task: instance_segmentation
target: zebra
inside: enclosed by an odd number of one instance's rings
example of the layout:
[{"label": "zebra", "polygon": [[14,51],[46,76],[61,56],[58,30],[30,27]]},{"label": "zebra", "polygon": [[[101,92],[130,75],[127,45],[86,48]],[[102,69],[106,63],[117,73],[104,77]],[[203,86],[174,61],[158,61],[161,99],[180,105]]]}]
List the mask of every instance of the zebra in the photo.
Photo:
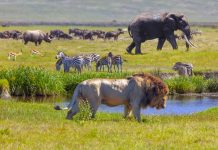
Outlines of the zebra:
[{"label": "zebra", "polygon": [[121,56],[122,55],[117,55],[113,56],[112,52],[110,52],[109,51],[108,56],[112,58],[112,65],[114,65],[114,69],[116,73],[116,65],[117,67],[118,72],[121,70],[122,73],[122,66],[123,60]]},{"label": "zebra", "polygon": [[92,62],[95,62],[93,61],[97,62],[97,61],[100,57],[100,55],[94,53],[90,53],[92,54],[84,55],[82,56],[84,60],[83,65],[86,67],[88,67],[88,70],[92,70]]},{"label": "zebra", "polygon": [[99,55],[95,53],[92,53],[87,56],[91,57],[91,61],[93,62],[93,61],[97,62],[100,58],[100,55]]},{"label": "zebra", "polygon": [[75,67],[79,73],[81,73],[83,64],[83,57],[79,56],[72,57],[68,57],[62,52],[58,52],[58,54],[56,56],[57,59],[60,58],[62,62],[61,63],[59,62],[56,63],[56,67],[57,71],[59,69],[58,66],[57,68],[58,64],[60,64],[59,67],[62,63],[64,66],[64,72],[69,72],[70,67]]},{"label": "zebra", "polygon": [[115,55],[117,56],[113,56],[112,59],[112,65],[114,65],[114,69],[116,73],[116,65],[117,67],[118,72],[121,71],[122,73],[122,68],[123,60],[121,55]]},{"label": "zebra", "polygon": [[99,71],[100,69],[100,72],[103,66],[103,72],[104,70],[104,69],[105,64],[108,68],[108,72],[112,72],[112,58],[110,56],[106,56],[104,57],[99,59],[96,63],[96,71]]}]

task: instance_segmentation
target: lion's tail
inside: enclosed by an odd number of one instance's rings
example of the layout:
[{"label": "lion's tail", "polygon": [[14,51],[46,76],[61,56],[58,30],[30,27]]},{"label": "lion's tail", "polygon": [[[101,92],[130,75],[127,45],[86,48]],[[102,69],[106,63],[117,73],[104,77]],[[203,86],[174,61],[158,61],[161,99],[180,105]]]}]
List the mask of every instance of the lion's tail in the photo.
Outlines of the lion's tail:
[{"label": "lion's tail", "polygon": [[75,105],[78,105],[78,98],[77,100],[78,97],[81,93],[81,84],[78,84],[75,89],[74,92],[73,96],[71,101],[67,107],[62,108],[58,105],[57,105],[53,108],[56,110],[64,110],[73,108]]}]

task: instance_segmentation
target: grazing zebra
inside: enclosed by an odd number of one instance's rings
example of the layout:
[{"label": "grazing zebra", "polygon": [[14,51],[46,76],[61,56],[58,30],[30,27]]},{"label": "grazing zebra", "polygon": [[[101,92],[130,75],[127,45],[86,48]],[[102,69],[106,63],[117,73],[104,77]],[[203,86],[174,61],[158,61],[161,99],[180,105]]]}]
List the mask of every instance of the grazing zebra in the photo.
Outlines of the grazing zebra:
[{"label": "grazing zebra", "polygon": [[122,55],[119,55],[113,56],[112,52],[110,52],[109,51],[108,56],[112,58],[112,65],[114,65],[114,69],[116,72],[116,65],[117,67],[118,72],[121,70],[122,73],[122,66],[123,60],[121,56]]},{"label": "grazing zebra", "polygon": [[114,65],[114,69],[116,73],[116,65],[117,67],[118,72],[121,71],[122,73],[122,66],[123,60],[121,56],[122,55],[115,55],[117,56],[113,56],[112,59],[112,64]]},{"label": "grazing zebra", "polygon": [[92,53],[87,56],[91,57],[92,61],[93,63],[93,61],[97,62],[99,60],[100,56],[100,55],[93,53]]},{"label": "grazing zebra", "polygon": [[97,61],[100,57],[100,55],[93,53],[91,54],[90,54],[82,56],[84,60],[83,65],[86,67],[88,67],[88,70],[92,70],[92,62],[95,62],[93,61],[97,62]]},{"label": "grazing zebra", "polygon": [[[61,58],[59,59],[61,59],[64,66],[64,72],[69,72],[70,67],[75,67],[79,73],[81,73],[83,64],[83,57],[79,56],[72,57],[68,57],[62,52],[58,52],[58,54],[56,56],[57,59]],[[61,65],[60,61],[59,63],[56,63],[56,69],[58,69],[57,65],[60,63],[60,65]]]},{"label": "grazing zebra", "polygon": [[108,72],[112,72],[112,57],[108,56],[106,56],[104,57],[99,59],[96,63],[96,71],[101,71],[101,70],[103,66],[103,72],[104,70],[104,66],[106,65],[108,68]]},{"label": "grazing zebra", "polygon": [[83,59],[83,65],[86,67],[88,67],[88,70],[92,70],[91,64],[92,62],[92,58],[90,56],[86,55],[85,56],[81,56]]}]

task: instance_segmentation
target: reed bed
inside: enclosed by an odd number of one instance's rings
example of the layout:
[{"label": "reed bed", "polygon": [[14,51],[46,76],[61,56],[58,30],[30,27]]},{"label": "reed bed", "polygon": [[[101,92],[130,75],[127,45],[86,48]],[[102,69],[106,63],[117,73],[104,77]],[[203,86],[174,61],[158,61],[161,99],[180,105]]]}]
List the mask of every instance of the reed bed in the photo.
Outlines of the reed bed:
[{"label": "reed bed", "polygon": [[[72,95],[75,88],[79,83],[85,80],[95,78],[115,78],[113,79],[125,78],[133,74],[129,72],[118,73],[96,72],[85,72],[81,74],[73,73],[72,72],[68,73],[59,72],[46,70],[46,69],[38,67],[28,67],[22,66],[17,68],[11,69],[5,69],[0,71],[0,79],[5,79],[3,83],[8,82],[11,95],[18,96],[40,96],[63,95],[68,95],[66,94]],[[207,80],[202,76],[195,76],[191,77],[177,77],[170,79],[163,80],[168,86],[170,90],[170,94],[173,94],[177,93],[181,94],[188,93],[193,93],[214,92],[218,92],[218,79],[215,78]]]}]

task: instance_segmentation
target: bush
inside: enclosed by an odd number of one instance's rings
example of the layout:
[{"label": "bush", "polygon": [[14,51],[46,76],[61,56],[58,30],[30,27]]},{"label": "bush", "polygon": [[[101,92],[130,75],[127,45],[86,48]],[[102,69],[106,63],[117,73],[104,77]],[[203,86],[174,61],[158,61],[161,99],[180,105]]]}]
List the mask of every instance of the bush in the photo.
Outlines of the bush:
[{"label": "bush", "polygon": [[218,79],[209,79],[207,85],[208,92],[218,92]]},{"label": "bush", "polygon": [[79,112],[76,116],[76,120],[82,121],[86,121],[91,119],[92,115],[91,111],[90,106],[87,100],[85,101],[80,101],[79,106]]},{"label": "bush", "polygon": [[43,95],[41,96],[50,95],[59,95],[64,93],[65,92],[63,83],[59,75],[56,74],[51,72],[47,72],[47,71],[41,68],[29,67],[19,67],[19,68],[0,71],[0,78],[4,78],[8,80],[10,85],[10,91],[12,95],[19,95],[32,96]]},{"label": "bush", "polygon": [[0,91],[5,91],[5,90],[9,91],[9,83],[7,79],[0,79]]},{"label": "bush", "polygon": [[91,73],[87,73],[77,74],[57,72],[48,71],[42,68],[32,67],[24,67],[22,66],[15,69],[11,69],[1,70],[0,73],[0,78],[4,78],[8,80],[11,94],[17,96],[40,96],[59,95],[72,94],[75,88],[78,84],[79,83],[85,80],[93,78],[123,78],[129,75],[128,73],[101,73],[103,72],[97,73],[95,72]]},{"label": "bush", "polygon": [[206,91],[207,89],[207,82],[203,77],[199,76],[196,76],[192,77],[178,77],[171,79],[165,80],[169,88],[170,92],[170,94],[177,93],[181,94],[188,93],[201,93]]}]

